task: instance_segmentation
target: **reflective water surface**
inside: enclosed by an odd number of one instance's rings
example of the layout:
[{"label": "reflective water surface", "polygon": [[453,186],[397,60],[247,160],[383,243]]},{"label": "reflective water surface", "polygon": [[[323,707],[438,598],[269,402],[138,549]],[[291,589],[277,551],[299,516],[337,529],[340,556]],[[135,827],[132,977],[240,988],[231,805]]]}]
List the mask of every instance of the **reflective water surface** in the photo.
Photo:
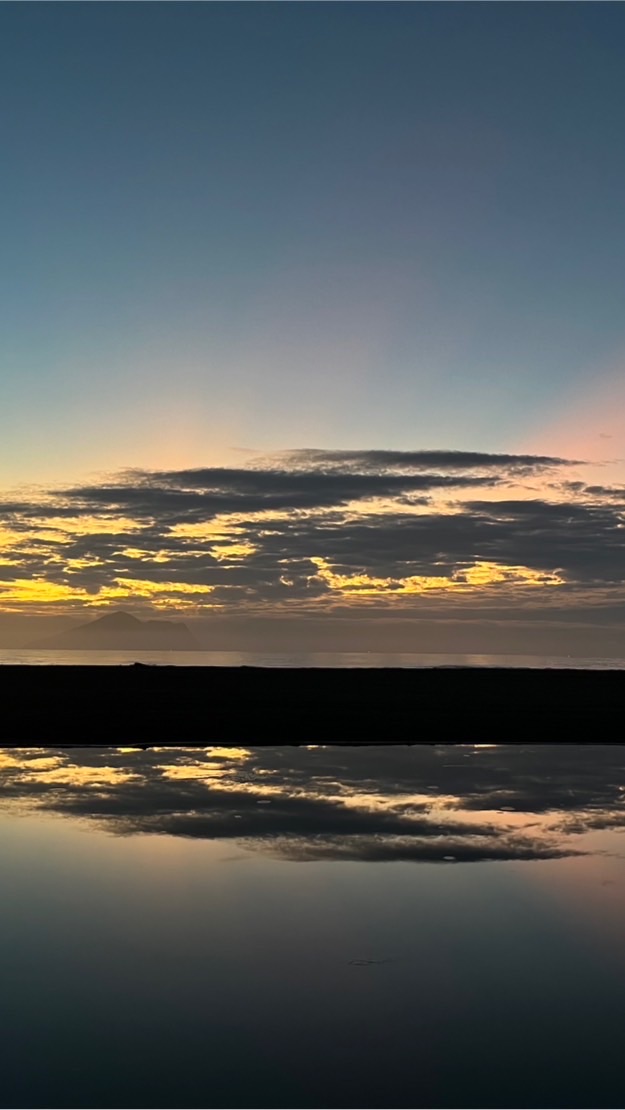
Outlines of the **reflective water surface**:
[{"label": "reflective water surface", "polygon": [[621,1044],[625,1007],[625,748],[596,746],[379,747],[250,748],[38,748],[0,751],[0,981],[2,985],[3,1105],[18,1107],[619,1107],[625,1105]]}]

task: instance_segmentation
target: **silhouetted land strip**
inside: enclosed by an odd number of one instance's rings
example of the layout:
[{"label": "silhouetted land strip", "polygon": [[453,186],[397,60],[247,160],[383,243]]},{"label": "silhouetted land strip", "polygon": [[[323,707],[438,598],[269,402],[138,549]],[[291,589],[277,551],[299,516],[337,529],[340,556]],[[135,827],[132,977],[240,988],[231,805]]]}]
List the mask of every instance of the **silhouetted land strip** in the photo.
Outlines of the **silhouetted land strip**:
[{"label": "silhouetted land strip", "polygon": [[315,669],[168,667],[26,666],[0,666],[0,744],[239,744],[521,742],[625,742],[624,694],[625,672],[613,671],[440,668],[434,669]]}]

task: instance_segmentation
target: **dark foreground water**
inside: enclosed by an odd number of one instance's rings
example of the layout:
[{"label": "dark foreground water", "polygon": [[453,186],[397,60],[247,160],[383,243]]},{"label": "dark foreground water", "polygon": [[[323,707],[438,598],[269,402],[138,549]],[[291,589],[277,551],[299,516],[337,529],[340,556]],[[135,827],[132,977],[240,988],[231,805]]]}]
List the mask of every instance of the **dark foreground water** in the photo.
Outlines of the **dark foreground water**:
[{"label": "dark foreground water", "polygon": [[0,751],[0,944],[2,1104],[8,1107],[622,1107],[625,1103],[625,1068],[621,1057],[625,1016],[625,748],[524,746],[223,749],[40,749]]}]

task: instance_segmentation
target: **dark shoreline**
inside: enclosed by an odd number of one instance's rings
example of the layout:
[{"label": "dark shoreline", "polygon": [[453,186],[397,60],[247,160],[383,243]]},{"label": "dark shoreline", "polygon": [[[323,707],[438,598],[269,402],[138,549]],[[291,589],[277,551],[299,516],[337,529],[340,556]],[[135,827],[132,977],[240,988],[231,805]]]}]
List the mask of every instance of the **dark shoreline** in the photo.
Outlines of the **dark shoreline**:
[{"label": "dark shoreline", "polygon": [[625,672],[618,670],[526,669],[508,668],[357,669],[142,666],[39,666],[1,665],[0,670],[0,748],[21,745],[188,744],[441,743],[618,743],[625,742]]}]

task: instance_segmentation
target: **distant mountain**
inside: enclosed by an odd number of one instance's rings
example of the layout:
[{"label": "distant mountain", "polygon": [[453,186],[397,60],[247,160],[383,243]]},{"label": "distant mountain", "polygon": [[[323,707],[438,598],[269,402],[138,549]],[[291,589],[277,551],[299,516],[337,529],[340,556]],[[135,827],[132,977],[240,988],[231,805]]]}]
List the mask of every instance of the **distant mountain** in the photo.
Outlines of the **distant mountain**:
[{"label": "distant mountain", "polygon": [[92,621],[63,631],[57,634],[29,643],[27,647],[42,650],[97,650],[140,651],[158,650],[167,651],[181,650],[188,651],[199,650],[200,645],[184,623],[164,620],[151,620],[143,621],[125,612],[114,612]]}]

